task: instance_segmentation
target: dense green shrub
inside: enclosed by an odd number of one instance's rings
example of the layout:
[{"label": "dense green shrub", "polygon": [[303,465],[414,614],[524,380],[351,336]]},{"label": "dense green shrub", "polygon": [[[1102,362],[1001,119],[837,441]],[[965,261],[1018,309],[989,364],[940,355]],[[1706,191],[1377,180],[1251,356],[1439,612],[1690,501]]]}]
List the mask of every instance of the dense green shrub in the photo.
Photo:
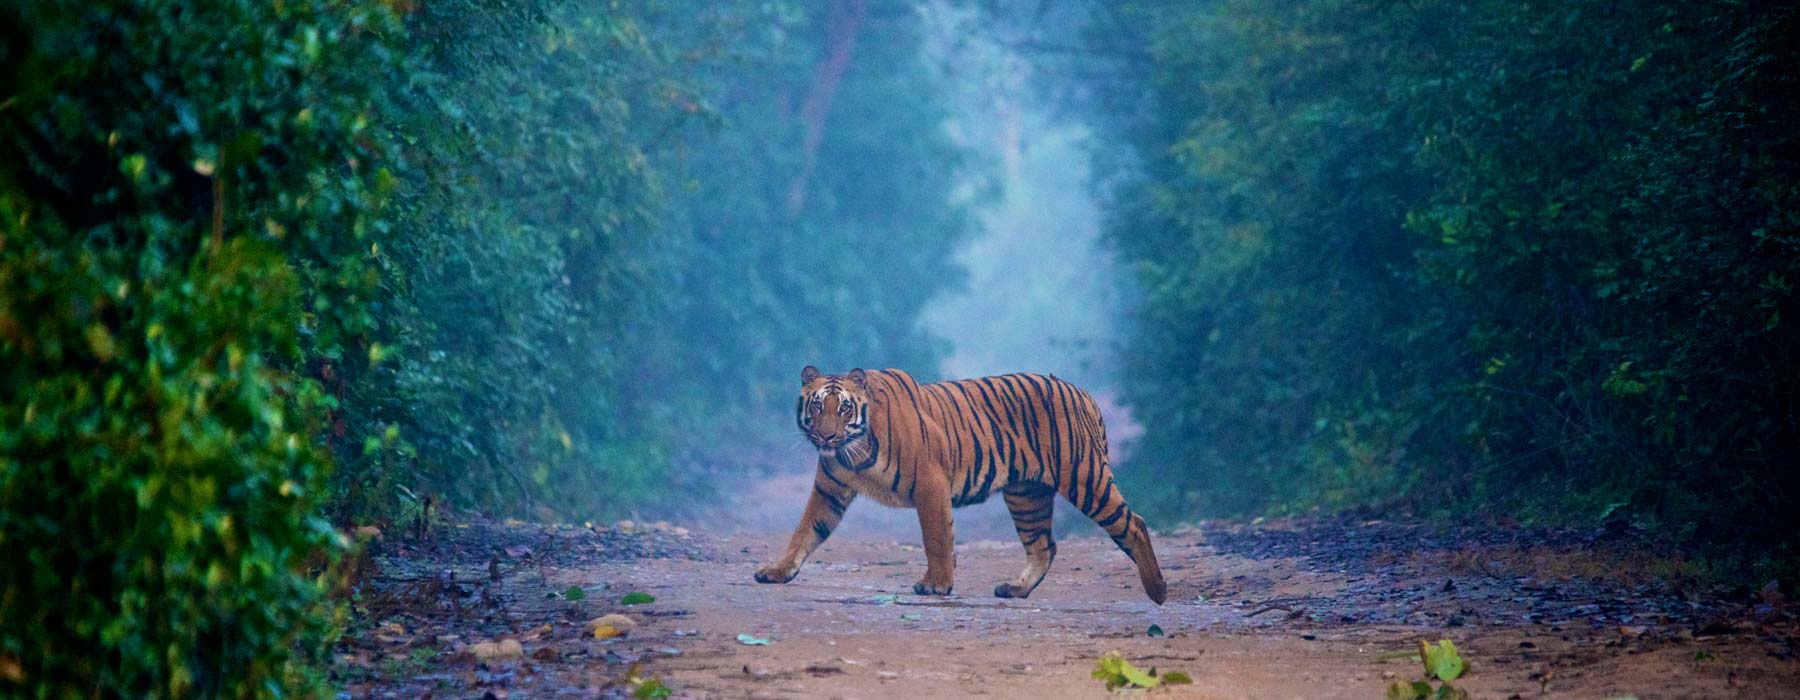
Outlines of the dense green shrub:
[{"label": "dense green shrub", "polygon": [[666,263],[653,248],[662,198],[656,165],[646,152],[657,133],[680,133],[687,116],[666,97],[667,49],[643,41],[635,7],[614,7],[603,13],[581,4],[489,2],[440,2],[407,15],[406,70],[390,77],[384,134],[404,166],[390,216],[396,233],[378,258],[384,274],[377,318],[383,328],[385,362],[346,356],[339,367],[345,432],[332,440],[339,460],[337,512],[344,519],[396,517],[419,498],[436,497],[458,507],[538,517],[596,518],[650,498],[666,472],[661,433],[629,401],[634,336],[658,290],[648,271]]},{"label": "dense green shrub", "polygon": [[0,693],[8,697],[275,697],[311,688],[305,666],[319,649],[323,584],[308,562],[337,550],[336,535],[316,514],[328,463],[316,440],[332,398],[299,374],[304,346],[363,353],[374,273],[364,260],[379,225],[370,217],[386,178],[366,128],[368,93],[357,86],[391,64],[378,37],[396,30],[387,9],[330,2],[26,2],[1,9],[0,75],[9,88],[0,112]]},{"label": "dense green shrub", "polygon": [[1800,183],[1796,57],[1791,42],[1800,14],[1790,3],[1657,2],[1622,8],[1606,3],[1229,1],[1094,4],[1081,47],[1115,52],[1089,107],[1125,148],[1102,153],[1112,163],[1110,240],[1137,272],[1137,316],[1127,344],[1126,398],[1149,429],[1125,477],[1165,512],[1181,516],[1370,506],[1462,515],[1475,512],[1590,522],[1619,518],[1708,541],[1794,542],[1800,440],[1794,282],[1800,266]]},{"label": "dense green shrub", "polygon": [[[798,366],[907,366],[929,375],[942,351],[915,323],[927,298],[957,281],[948,254],[967,226],[952,195],[959,155],[944,133],[936,72],[921,59],[920,19],[904,2],[715,4],[438,2],[406,16],[408,68],[390,80],[387,131],[403,165],[392,217],[396,234],[378,258],[384,272],[379,320],[388,359],[375,367],[353,352],[334,359],[344,433],[330,438],[340,463],[334,487],[340,519],[394,518],[429,496],[458,507],[517,515],[581,520],[614,517],[645,505],[691,504],[713,480],[712,463],[740,463],[792,438],[783,419]],[[868,170],[870,161],[901,163],[903,168]],[[837,74],[820,66],[841,58]]]}]

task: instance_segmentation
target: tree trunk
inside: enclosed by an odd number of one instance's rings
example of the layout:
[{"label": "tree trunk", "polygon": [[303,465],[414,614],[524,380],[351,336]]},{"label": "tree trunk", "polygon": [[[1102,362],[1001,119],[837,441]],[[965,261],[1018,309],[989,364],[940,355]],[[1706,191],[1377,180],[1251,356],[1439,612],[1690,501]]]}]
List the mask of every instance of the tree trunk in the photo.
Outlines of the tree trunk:
[{"label": "tree trunk", "polygon": [[787,214],[790,219],[797,219],[804,208],[807,183],[816,165],[817,153],[822,142],[825,126],[836,90],[849,66],[857,32],[865,16],[866,0],[834,0],[828,4],[827,14],[826,53],[816,70],[812,85],[799,114],[804,130],[801,168],[790,184],[787,200]]}]

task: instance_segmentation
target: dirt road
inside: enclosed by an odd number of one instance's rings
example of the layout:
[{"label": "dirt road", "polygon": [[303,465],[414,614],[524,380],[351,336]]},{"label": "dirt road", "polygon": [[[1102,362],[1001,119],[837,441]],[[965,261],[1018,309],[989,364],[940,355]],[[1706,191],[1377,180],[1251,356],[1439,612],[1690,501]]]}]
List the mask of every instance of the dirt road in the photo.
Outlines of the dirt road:
[{"label": "dirt road", "polygon": [[[780,535],[707,536],[664,528],[553,528],[479,523],[447,528],[419,540],[383,543],[363,606],[366,621],[349,635],[340,657],[340,680],[351,697],[631,697],[628,668],[666,684],[677,698],[1102,698],[1110,694],[1091,674],[1098,656],[1114,650],[1141,668],[1187,672],[1196,682],[1147,691],[1166,698],[1383,698],[1390,682],[1423,678],[1420,662],[1407,656],[1419,640],[1454,639],[1470,668],[1455,684],[1478,698],[1800,698],[1794,618],[1778,593],[1735,599],[1685,591],[1662,582],[1632,582],[1637,559],[1577,535],[1449,532],[1379,522],[1193,529],[1159,534],[1157,545],[1171,586],[1168,605],[1146,601],[1128,561],[1102,536],[1065,537],[1050,575],[1029,600],[993,599],[992,585],[1015,575],[1023,559],[1016,541],[978,540],[959,543],[954,597],[916,597],[909,592],[924,563],[918,545],[867,537],[833,537],[790,585],[756,585],[750,573],[782,544]],[[617,612],[637,623],[624,637],[595,641],[580,625],[592,616]],[[473,642],[520,638],[525,658],[479,660],[469,651]],[[653,604],[619,605],[629,592],[649,593]],[[768,645],[744,645],[738,635],[768,640]],[[578,602],[553,596],[582,588]]]}]

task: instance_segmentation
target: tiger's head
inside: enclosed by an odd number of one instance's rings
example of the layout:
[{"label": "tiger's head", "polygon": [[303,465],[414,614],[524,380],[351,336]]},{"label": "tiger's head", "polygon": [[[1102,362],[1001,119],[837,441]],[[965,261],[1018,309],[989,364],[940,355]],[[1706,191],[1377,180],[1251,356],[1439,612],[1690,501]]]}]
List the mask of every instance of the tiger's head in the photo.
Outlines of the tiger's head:
[{"label": "tiger's head", "polygon": [[802,370],[802,388],[796,408],[797,425],[823,457],[834,457],[839,450],[860,440],[865,436],[868,428],[868,390],[866,373],[861,369],[853,369],[843,375],[823,375],[814,367],[809,365]]}]

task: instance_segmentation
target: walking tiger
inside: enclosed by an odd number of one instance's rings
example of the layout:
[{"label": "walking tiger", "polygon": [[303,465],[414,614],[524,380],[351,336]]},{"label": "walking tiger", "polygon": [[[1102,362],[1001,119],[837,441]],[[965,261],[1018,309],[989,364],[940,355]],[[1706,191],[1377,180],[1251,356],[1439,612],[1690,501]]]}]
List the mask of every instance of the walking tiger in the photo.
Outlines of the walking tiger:
[{"label": "walking tiger", "polygon": [[1102,420],[1096,403],[1086,392],[1054,376],[1018,374],[920,384],[904,371],[854,369],[842,375],[824,375],[810,365],[803,370],[795,422],[819,453],[814,487],[798,526],[780,559],[754,573],[758,583],[785,583],[793,579],[808,557],[833,531],[858,493],[890,507],[916,508],[928,562],[924,577],[913,586],[918,595],[948,595],[953,588],[953,508],[982,502],[995,493],[1002,493],[1028,558],[1018,578],[995,586],[996,597],[1026,598],[1047,574],[1056,550],[1051,528],[1053,507],[1059,494],[1095,521],[1134,562],[1147,596],[1160,605],[1167,591],[1144,520],[1132,512],[1114,482]]}]

